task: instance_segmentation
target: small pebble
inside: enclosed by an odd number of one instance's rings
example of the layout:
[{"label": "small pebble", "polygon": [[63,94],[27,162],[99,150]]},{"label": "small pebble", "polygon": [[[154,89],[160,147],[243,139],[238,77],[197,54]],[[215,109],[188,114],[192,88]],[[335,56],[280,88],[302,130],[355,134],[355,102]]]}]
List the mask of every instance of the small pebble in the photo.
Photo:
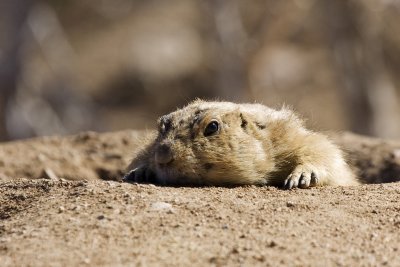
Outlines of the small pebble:
[{"label": "small pebble", "polygon": [[293,207],[296,205],[292,202],[288,201],[286,204],[287,207]]},{"label": "small pebble", "polygon": [[400,149],[396,149],[392,152],[393,154],[393,155],[396,159],[400,159]]},{"label": "small pebble", "polygon": [[173,208],[171,204],[164,202],[155,202],[151,204],[151,210],[156,211],[173,211]]},{"label": "small pebble", "polygon": [[43,178],[53,180],[58,180],[59,178],[52,169],[48,168],[46,168],[44,169],[42,174]]}]

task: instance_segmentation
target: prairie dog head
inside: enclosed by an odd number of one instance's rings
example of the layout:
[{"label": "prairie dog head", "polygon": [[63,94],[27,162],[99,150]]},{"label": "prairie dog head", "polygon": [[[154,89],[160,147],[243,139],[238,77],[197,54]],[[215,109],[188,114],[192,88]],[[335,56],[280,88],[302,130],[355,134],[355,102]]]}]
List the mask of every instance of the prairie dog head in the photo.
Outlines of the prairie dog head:
[{"label": "prairie dog head", "polygon": [[266,176],[274,167],[272,155],[268,152],[272,150],[268,141],[268,130],[263,126],[258,125],[253,119],[252,115],[242,110],[240,105],[226,102],[209,102],[197,101],[184,108],[163,116],[158,120],[158,135],[154,144],[154,152],[150,160],[150,167],[155,173],[158,182],[166,184],[228,185],[237,184],[262,184],[266,182]]}]

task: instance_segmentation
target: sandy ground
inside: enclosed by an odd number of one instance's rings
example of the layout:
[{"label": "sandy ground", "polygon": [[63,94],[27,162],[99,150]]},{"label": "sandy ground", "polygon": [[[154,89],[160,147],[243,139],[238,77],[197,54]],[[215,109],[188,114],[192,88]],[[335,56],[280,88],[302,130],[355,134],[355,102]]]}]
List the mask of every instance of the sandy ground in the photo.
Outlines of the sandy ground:
[{"label": "sandy ground", "polygon": [[0,144],[0,266],[242,266],[400,266],[400,143],[378,140],[347,134],[333,136],[349,153],[349,158],[363,180],[376,182],[389,181],[394,183],[371,184],[354,187],[329,187],[286,191],[271,187],[193,188],[188,187],[176,188],[122,183],[118,181],[126,165],[140,143],[143,132],[127,131],[107,134],[86,133],[69,137],[52,137]]}]

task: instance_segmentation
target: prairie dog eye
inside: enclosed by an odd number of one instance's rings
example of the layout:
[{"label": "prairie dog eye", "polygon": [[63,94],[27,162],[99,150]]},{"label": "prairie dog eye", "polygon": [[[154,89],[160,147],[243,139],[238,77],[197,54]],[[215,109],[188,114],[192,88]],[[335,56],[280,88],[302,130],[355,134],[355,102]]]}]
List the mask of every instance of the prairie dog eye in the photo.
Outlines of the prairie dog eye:
[{"label": "prairie dog eye", "polygon": [[210,122],[206,127],[204,131],[204,136],[210,136],[218,132],[220,127],[219,128],[219,123],[216,121],[214,120]]}]

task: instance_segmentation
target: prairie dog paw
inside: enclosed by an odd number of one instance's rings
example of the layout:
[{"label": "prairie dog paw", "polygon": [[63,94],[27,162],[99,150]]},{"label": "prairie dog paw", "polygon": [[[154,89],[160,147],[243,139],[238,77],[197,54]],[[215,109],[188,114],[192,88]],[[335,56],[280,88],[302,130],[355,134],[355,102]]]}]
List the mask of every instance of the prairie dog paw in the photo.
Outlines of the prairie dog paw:
[{"label": "prairie dog paw", "polygon": [[315,186],[318,184],[318,177],[315,171],[314,171],[310,168],[303,165],[298,165],[295,169],[287,178],[284,182],[284,183],[283,187],[286,189],[290,189],[298,187],[299,188],[307,188]]},{"label": "prairie dog paw", "polygon": [[134,168],[134,169],[126,173],[124,177],[123,176],[123,181],[125,182],[148,183],[153,183],[155,180],[155,176],[153,172],[145,166],[141,166],[141,167]]}]

